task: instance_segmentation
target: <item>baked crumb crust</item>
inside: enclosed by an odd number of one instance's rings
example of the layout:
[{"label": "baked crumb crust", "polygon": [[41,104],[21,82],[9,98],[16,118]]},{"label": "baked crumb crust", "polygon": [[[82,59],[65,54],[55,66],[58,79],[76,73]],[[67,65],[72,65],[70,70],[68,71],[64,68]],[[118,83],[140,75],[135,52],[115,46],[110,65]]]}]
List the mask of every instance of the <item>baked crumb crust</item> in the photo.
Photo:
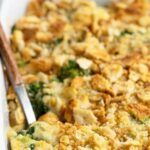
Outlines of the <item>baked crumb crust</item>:
[{"label": "baked crumb crust", "polygon": [[[98,6],[93,2],[89,0],[60,0],[56,1],[40,0],[32,0],[29,4],[26,13],[16,24],[12,32],[11,41],[14,54],[31,99],[36,108],[35,108],[38,113],[38,120],[26,130],[22,130],[25,124],[25,118],[17,99],[11,87],[8,92],[8,100],[10,115],[10,122],[13,130],[9,131],[9,137],[12,150],[32,149],[39,150],[109,150],[122,149],[139,150],[150,149],[150,78],[150,0],[136,0],[128,1],[122,0],[112,4],[107,7]],[[40,100],[40,107],[35,105],[36,100]]]}]

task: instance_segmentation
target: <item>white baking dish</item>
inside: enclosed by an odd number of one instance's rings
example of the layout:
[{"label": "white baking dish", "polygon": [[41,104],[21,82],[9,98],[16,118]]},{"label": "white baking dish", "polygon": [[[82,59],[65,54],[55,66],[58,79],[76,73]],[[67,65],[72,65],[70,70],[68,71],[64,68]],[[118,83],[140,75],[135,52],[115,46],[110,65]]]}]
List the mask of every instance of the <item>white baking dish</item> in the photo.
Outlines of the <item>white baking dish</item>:
[{"label": "white baking dish", "polygon": [[4,29],[7,35],[9,36],[11,28],[16,21],[23,15],[27,5],[30,0],[20,0],[22,1],[18,0],[3,0],[0,12],[0,19],[2,23]]},{"label": "white baking dish", "polygon": [[[11,28],[14,24],[23,14],[29,1],[30,0],[3,0],[2,4],[0,8],[0,20],[2,24],[4,30],[7,36],[9,37],[11,29]],[[0,150],[7,150],[8,148],[7,135],[7,131],[9,126],[8,117],[8,112],[6,100],[6,93],[3,73],[2,72],[1,61],[0,64],[0,99]]]},{"label": "white baking dish", "polygon": [[[9,37],[11,29],[11,28],[18,19],[23,15],[27,5],[30,0],[3,0],[0,9],[0,20],[2,24],[4,30],[7,36],[8,37]],[[8,113],[6,101],[6,93],[4,81],[3,74],[2,76],[1,61],[0,63],[0,99],[0,150],[6,150],[8,149],[7,144],[7,130],[9,126],[8,119]],[[94,0],[98,3],[105,4],[112,0]]]},{"label": "white baking dish", "polygon": [[0,148],[1,150],[5,150],[7,146],[7,138],[6,134],[9,126],[8,119],[8,112],[6,100],[6,91],[4,79],[2,64],[1,60],[0,63]]}]

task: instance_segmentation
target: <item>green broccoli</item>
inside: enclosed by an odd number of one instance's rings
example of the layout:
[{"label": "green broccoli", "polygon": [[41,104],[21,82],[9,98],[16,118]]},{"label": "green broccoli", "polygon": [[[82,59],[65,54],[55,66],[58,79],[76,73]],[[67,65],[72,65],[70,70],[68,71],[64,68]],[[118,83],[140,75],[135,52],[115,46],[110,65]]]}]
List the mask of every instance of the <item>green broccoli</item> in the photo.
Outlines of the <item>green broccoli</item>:
[{"label": "green broccoli", "polygon": [[120,35],[123,36],[128,35],[132,35],[134,33],[126,29],[122,31]]},{"label": "green broccoli", "polygon": [[59,38],[57,39],[53,42],[55,46],[56,45],[59,45],[63,40],[63,38]]},{"label": "green broccoli", "polygon": [[32,135],[34,133],[35,129],[34,127],[30,127],[27,131],[26,134],[28,134]]},{"label": "green broccoli", "polygon": [[25,67],[27,63],[28,62],[23,61],[25,60],[21,60],[17,62],[18,67],[21,67],[19,68],[24,67]]},{"label": "green broccoli", "polygon": [[62,81],[67,78],[73,78],[77,76],[84,76],[85,75],[86,76],[92,73],[91,72],[89,69],[85,69],[85,70],[81,68],[80,67],[76,62],[77,61],[71,60],[69,60],[68,64],[62,67],[59,72],[58,77],[59,80]]},{"label": "green broccoli", "polygon": [[11,33],[13,34],[16,29],[16,28],[15,24],[13,27],[12,25]]},{"label": "green broccoli", "polygon": [[31,149],[29,150],[34,150],[35,149],[35,145],[34,144],[30,144],[29,148]]},{"label": "green broccoli", "polygon": [[31,103],[37,118],[43,114],[44,114],[49,110],[47,106],[45,105],[44,104],[42,100],[44,95],[43,94],[43,83],[39,82],[40,83],[33,83],[28,86],[27,91],[28,89],[28,94],[31,101]]}]

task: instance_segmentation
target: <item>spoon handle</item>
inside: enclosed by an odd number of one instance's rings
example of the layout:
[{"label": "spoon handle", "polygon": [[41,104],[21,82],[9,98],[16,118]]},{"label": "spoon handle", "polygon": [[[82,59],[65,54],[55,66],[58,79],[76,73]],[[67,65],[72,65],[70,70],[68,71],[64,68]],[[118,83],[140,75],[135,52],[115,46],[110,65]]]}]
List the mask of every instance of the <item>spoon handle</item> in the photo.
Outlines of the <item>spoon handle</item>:
[{"label": "spoon handle", "polygon": [[0,25],[0,53],[5,64],[7,69],[8,75],[10,79],[12,84],[14,85],[18,85],[23,83],[22,79],[17,67],[15,60],[13,56],[12,50],[10,46],[10,43],[9,43],[7,38],[6,37],[1,24]]}]

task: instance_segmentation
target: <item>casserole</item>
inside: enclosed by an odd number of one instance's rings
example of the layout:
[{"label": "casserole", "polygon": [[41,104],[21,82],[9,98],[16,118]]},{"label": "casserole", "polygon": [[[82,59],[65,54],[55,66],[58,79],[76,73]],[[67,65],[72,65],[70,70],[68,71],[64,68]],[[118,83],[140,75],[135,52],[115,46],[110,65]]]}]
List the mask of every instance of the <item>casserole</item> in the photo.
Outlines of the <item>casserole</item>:
[{"label": "casserole", "polygon": [[149,77],[149,41],[150,37],[149,22],[149,1],[144,1],[138,0],[125,2],[121,1],[107,8],[98,7],[92,2],[76,0],[71,2],[63,0],[60,3],[47,1],[43,2],[39,1],[33,1],[28,8],[27,14],[18,21],[13,29],[11,38],[14,51],[18,65],[26,83],[30,98],[39,121],[32,125],[26,130],[17,131],[23,127],[20,123],[24,123],[24,118],[19,108],[13,109],[14,103],[19,106],[18,102],[10,99],[13,93],[11,89],[8,93],[8,99],[13,106],[10,112],[10,121],[12,125],[18,124],[20,126],[14,127],[16,131],[10,139],[13,149],[18,149],[21,147],[33,149],[38,148],[42,146],[51,149],[130,149],[142,149],[149,148],[149,125],[150,119],[149,100],[150,96]]}]

